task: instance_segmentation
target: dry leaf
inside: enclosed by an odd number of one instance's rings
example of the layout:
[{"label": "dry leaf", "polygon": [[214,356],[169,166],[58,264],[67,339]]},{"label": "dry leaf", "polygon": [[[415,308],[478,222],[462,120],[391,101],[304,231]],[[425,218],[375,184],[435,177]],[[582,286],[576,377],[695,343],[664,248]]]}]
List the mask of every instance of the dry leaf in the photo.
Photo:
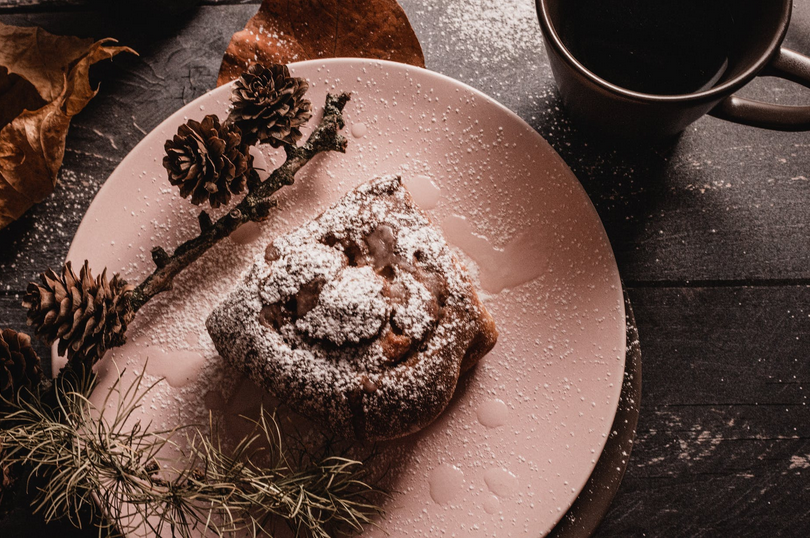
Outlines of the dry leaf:
[{"label": "dry leaf", "polygon": [[70,121],[96,94],[89,81],[89,67],[100,60],[111,58],[120,52],[135,52],[127,47],[110,46],[112,39],[97,41],[68,36],[55,36],[35,27],[15,27],[0,23],[0,230],[21,216],[29,207],[43,199],[53,191],[64,154],[65,141]]},{"label": "dry leaf", "polygon": [[424,57],[419,43],[405,13],[395,0],[264,0],[258,12],[247,24],[244,30],[234,34],[223,58],[217,84],[222,85],[238,77],[252,63],[287,63],[309,59],[339,57],[360,57],[390,60],[424,67]]}]

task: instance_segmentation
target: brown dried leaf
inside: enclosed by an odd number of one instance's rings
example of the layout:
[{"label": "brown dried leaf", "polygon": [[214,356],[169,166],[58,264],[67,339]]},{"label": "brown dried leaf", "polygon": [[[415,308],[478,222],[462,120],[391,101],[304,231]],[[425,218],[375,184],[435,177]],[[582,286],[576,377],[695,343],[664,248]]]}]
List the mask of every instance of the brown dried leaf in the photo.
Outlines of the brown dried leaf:
[{"label": "brown dried leaf", "polygon": [[223,58],[217,84],[222,85],[238,77],[252,63],[287,63],[309,59],[339,57],[358,57],[384,59],[424,67],[424,57],[419,43],[405,13],[395,0],[264,0],[257,13],[247,24],[244,30],[234,34]]},{"label": "brown dried leaf", "polygon": [[65,139],[71,118],[85,107],[98,91],[90,87],[89,67],[100,60],[111,58],[120,52],[135,52],[129,48],[107,45],[115,40],[105,39],[94,43],[92,39],[53,35],[34,27],[14,27],[0,23],[0,229],[21,216],[29,207],[43,199],[53,191],[64,154]]}]

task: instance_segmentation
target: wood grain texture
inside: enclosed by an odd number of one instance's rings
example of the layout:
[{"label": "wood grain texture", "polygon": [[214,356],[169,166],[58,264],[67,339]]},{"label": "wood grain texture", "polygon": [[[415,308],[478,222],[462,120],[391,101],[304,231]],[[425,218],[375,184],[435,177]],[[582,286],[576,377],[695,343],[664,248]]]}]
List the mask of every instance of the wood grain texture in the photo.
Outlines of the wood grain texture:
[{"label": "wood grain texture", "polygon": [[656,536],[679,537],[726,536],[810,536],[810,506],[807,502],[807,485],[810,481],[810,409],[807,404],[810,387],[810,362],[806,359],[810,341],[810,286],[792,286],[775,288],[630,288],[644,354],[644,396],[633,453],[621,489],[597,536]]},{"label": "wood grain texture", "polygon": [[[810,422],[807,401],[810,360],[810,245],[807,240],[810,217],[810,134],[776,133],[703,118],[672,143],[624,149],[604,146],[569,120],[557,94],[539,37],[530,31],[532,13],[518,1],[470,0],[401,1],[424,48],[428,68],[462,80],[497,98],[537,129],[566,160],[585,186],[605,224],[634,305],[644,359],[644,394],[637,438],[620,491],[597,537],[809,536]],[[232,33],[241,28],[257,7],[232,2],[204,5],[179,20],[158,25],[82,8],[39,7],[10,14],[5,0],[2,22],[41,25],[53,32],[96,37],[113,36],[142,54],[99,65],[94,74],[102,92],[72,124],[60,185],[53,195],[0,235],[0,323],[24,331],[24,312],[16,305],[27,282],[45,267],[60,265],[83,214],[107,176],[137,142],[172,112],[214,86],[221,56]],[[784,81],[763,78],[744,89],[744,95],[789,105],[810,102],[809,92]],[[810,54],[810,0],[797,0],[786,45]],[[21,515],[0,525],[0,536],[53,536],[61,534],[28,526],[32,518]],[[517,10],[521,17],[496,18],[498,5]],[[497,41],[497,27],[510,31]]]}]

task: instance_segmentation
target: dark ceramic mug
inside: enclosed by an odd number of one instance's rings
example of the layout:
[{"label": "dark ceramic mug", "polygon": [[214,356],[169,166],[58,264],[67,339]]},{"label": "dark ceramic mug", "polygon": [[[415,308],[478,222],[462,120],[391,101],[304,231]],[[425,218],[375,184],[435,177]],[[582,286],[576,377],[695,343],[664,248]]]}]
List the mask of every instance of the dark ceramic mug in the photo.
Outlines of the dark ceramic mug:
[{"label": "dark ceramic mug", "polygon": [[792,106],[769,104],[732,95],[757,76],[777,76],[810,87],[810,58],[781,46],[790,20],[793,0],[536,0],[538,15],[552,70],[566,107],[574,117],[603,134],[634,139],[649,137],[660,138],[675,135],[706,113],[730,121],[765,128],[789,131],[810,130],[810,106]]}]

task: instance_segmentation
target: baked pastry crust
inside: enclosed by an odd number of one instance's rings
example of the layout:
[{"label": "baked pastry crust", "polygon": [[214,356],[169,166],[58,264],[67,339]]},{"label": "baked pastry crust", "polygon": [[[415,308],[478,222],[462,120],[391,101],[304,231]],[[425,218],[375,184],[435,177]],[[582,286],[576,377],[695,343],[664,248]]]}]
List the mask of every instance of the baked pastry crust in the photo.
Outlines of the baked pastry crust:
[{"label": "baked pastry crust", "polygon": [[398,176],[386,176],[361,185],[315,219],[271,243],[243,281],[209,317],[206,326],[221,356],[291,407],[343,437],[370,440],[391,439],[412,433],[428,425],[444,410],[453,395],[459,376],[471,367],[496,344],[497,334],[493,319],[478,298],[469,277],[439,232],[416,206]]}]

